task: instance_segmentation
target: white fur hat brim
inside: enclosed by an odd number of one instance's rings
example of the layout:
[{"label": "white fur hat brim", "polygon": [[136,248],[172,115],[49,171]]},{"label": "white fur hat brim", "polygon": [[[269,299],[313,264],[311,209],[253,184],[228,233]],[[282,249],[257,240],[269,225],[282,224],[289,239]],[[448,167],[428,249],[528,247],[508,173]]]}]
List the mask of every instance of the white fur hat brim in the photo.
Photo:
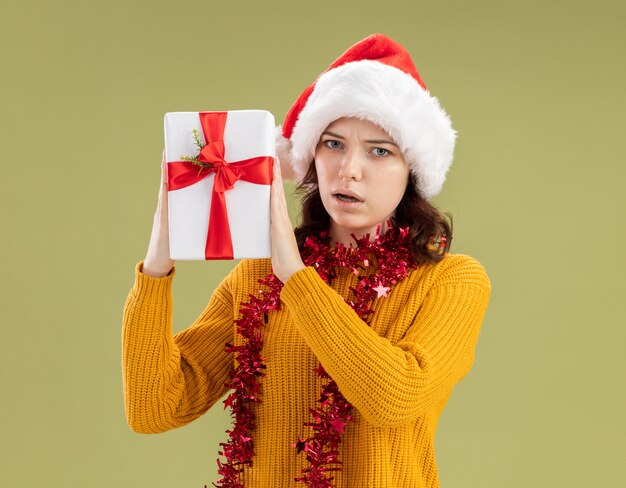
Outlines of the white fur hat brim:
[{"label": "white fur hat brim", "polygon": [[452,162],[457,134],[451,125],[450,119],[435,97],[419,85],[411,75],[392,66],[373,60],[362,60],[343,64],[322,74],[316,82],[314,89],[297,119],[290,139],[285,138],[277,127],[277,154],[284,168],[287,162],[291,165],[296,180],[301,181],[314,158],[314,151],[324,130],[334,121],[342,117],[355,117],[371,121],[386,131],[399,146],[405,157],[423,195],[429,199],[440,192]]}]

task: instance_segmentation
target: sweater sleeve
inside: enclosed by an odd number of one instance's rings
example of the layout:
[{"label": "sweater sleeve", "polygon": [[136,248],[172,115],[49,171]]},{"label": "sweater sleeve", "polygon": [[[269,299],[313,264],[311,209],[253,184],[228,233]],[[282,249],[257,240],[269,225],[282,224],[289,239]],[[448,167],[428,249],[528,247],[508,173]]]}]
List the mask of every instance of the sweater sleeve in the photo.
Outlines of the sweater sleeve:
[{"label": "sweater sleeve", "polygon": [[204,413],[229,390],[223,384],[228,381],[233,362],[232,353],[224,353],[225,343],[233,341],[233,307],[230,289],[230,274],[214,292],[204,311],[188,329],[172,336],[172,284],[175,268],[166,277],[154,278],[142,273],[143,260],[135,266],[135,282],[127,297],[123,311],[122,348],[123,389],[127,422],[132,430],[139,433],[158,433],[185,425]]},{"label": "sweater sleeve", "polygon": [[415,420],[433,408],[471,368],[480,328],[488,305],[491,285],[483,267],[472,257],[457,254],[427,292],[415,317],[404,337],[394,344],[389,339],[380,336],[360,318],[338,293],[324,282],[311,266],[298,271],[285,283],[281,296],[294,318],[297,328],[328,374],[334,379],[343,395],[363,416],[368,422],[380,427],[396,427]]}]

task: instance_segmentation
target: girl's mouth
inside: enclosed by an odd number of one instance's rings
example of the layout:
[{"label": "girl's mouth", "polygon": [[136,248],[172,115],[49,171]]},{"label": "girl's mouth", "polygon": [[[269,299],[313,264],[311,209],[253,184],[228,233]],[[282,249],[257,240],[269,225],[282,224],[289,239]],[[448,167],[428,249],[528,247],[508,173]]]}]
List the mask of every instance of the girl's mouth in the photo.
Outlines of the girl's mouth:
[{"label": "girl's mouth", "polygon": [[337,194],[333,194],[333,198],[337,201],[344,205],[357,204],[362,203],[362,201],[354,197],[346,195],[339,193],[335,193]]},{"label": "girl's mouth", "polygon": [[335,194],[336,197],[344,201],[355,202],[361,201],[356,198],[347,195],[339,194]]}]

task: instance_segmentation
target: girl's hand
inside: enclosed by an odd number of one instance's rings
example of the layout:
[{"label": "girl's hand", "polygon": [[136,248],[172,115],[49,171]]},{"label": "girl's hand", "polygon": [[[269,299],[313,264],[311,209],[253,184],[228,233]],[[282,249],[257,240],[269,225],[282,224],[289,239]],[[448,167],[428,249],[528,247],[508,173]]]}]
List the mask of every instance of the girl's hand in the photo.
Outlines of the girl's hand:
[{"label": "girl's hand", "polygon": [[271,253],[272,268],[275,275],[284,283],[289,279],[293,273],[305,267],[300,255],[292,225],[289,218],[281,173],[279,160],[276,157],[274,165],[274,174],[271,189],[271,244],[272,248]]},{"label": "girl's hand", "polygon": [[148,249],[143,265],[142,272],[148,276],[157,277],[162,277],[167,275],[171,270],[174,265],[175,261],[170,259],[168,216],[168,201],[166,163],[164,149],[163,154],[161,170],[161,180],[157,208],[154,215],[152,232]]}]

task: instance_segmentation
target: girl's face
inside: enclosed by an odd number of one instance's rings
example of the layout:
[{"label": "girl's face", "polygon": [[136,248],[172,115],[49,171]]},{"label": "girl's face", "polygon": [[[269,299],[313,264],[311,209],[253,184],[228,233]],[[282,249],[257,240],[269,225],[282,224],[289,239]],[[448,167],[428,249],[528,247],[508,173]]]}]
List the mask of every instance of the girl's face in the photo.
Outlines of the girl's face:
[{"label": "girl's face", "polygon": [[325,208],[330,216],[330,234],[335,241],[347,244],[353,242],[350,233],[360,237],[369,232],[373,237],[377,224],[384,224],[394,213],[403,196],[409,180],[409,168],[399,148],[386,132],[370,121],[353,118],[340,118],[329,125],[322,135],[315,151],[315,164],[320,195]]}]

